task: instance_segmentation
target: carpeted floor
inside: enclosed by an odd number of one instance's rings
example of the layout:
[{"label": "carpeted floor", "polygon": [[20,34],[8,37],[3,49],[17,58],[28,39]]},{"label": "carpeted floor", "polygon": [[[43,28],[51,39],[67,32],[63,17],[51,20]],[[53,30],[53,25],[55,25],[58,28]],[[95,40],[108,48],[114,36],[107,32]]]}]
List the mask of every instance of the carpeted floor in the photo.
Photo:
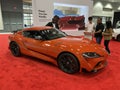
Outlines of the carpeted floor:
[{"label": "carpeted floor", "polygon": [[10,52],[8,48],[8,36],[7,34],[5,35],[0,34],[0,90],[120,90],[120,47],[120,42],[115,41],[113,40],[110,42],[111,54],[108,58],[108,66],[104,69],[96,73],[84,73],[86,72],[78,73],[73,75],[67,74],[58,69],[58,67],[52,64],[42,61],[38,59],[25,56],[19,57],[18,58],[13,56]]}]

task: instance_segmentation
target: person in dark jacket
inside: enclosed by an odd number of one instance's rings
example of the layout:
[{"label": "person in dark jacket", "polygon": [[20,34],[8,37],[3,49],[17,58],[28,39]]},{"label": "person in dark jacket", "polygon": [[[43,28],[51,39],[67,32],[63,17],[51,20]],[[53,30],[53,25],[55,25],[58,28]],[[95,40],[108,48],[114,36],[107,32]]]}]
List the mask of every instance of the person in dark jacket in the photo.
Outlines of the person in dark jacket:
[{"label": "person in dark jacket", "polygon": [[99,44],[101,44],[102,38],[102,33],[104,29],[104,25],[102,23],[102,18],[98,18],[97,20],[97,24],[95,30],[94,35],[96,39],[96,42]]},{"label": "person in dark jacket", "polygon": [[60,18],[58,17],[60,16],[55,15],[52,19],[52,21],[47,23],[46,26],[49,26],[59,29],[59,27],[58,22]]}]

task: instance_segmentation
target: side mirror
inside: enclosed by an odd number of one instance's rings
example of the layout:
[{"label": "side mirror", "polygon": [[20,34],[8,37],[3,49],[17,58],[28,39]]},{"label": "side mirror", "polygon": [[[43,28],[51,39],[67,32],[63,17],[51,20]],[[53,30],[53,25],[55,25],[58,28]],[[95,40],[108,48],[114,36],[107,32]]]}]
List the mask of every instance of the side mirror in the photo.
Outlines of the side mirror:
[{"label": "side mirror", "polygon": [[42,37],[40,36],[35,36],[35,39],[38,40],[42,40]]}]

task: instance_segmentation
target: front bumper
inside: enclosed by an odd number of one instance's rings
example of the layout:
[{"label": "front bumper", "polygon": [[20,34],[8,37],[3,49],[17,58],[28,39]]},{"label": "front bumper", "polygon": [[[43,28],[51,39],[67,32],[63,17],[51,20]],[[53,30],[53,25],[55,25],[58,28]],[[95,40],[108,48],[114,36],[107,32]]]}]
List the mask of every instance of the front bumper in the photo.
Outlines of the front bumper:
[{"label": "front bumper", "polygon": [[85,65],[82,66],[82,69],[84,69],[90,72],[92,71],[96,72],[101,69],[105,68],[107,64],[107,60],[103,57],[99,57],[101,58],[96,58],[88,59],[84,62],[87,62],[83,64]]},{"label": "front bumper", "polygon": [[105,68],[108,63],[107,61],[103,61],[105,62],[100,62],[94,67],[92,71],[95,72],[96,72],[101,69]]}]

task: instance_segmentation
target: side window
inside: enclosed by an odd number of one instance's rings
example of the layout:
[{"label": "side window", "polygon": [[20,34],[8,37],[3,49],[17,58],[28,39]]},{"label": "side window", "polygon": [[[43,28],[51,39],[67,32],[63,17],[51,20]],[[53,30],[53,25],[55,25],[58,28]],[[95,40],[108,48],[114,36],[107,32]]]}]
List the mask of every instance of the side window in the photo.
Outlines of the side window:
[{"label": "side window", "polygon": [[30,37],[30,32],[28,31],[23,31],[23,36],[26,37]]},{"label": "side window", "polygon": [[34,38],[36,34],[34,34],[38,32],[36,31],[24,31],[23,34],[24,37],[33,38]]},{"label": "side window", "polygon": [[32,30],[34,31],[24,31],[23,34],[24,37],[36,39],[45,39],[41,33],[42,32],[38,31]]}]

